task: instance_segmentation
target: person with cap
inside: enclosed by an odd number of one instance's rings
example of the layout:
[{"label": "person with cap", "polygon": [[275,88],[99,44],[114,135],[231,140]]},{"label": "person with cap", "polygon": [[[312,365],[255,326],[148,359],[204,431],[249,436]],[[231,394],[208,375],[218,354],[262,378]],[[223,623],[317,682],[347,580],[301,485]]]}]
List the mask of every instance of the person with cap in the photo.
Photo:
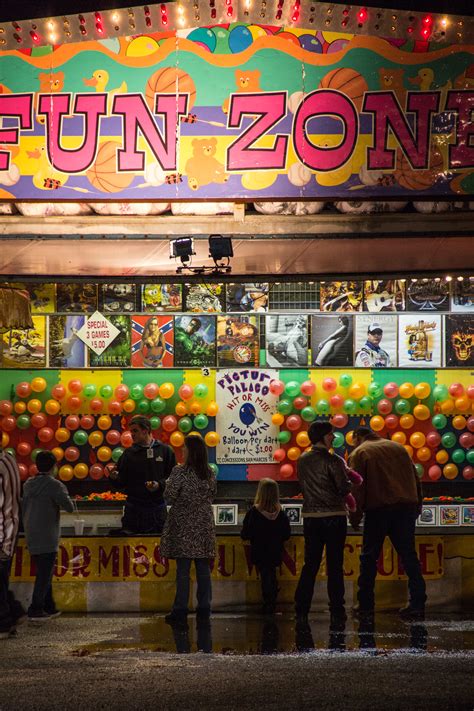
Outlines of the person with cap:
[{"label": "person with cap", "polygon": [[27,480],[24,486],[22,504],[22,511],[26,542],[30,555],[36,567],[36,574],[32,599],[28,612],[28,621],[34,623],[41,623],[60,614],[56,607],[52,590],[52,579],[60,538],[60,509],[72,513],[74,506],[65,485],[55,479],[57,472],[57,463],[54,454],[49,451],[40,451],[36,457],[37,475]]},{"label": "person with cap", "polygon": [[124,451],[115,468],[110,474],[110,478],[120,490],[127,494],[121,529],[110,531],[111,535],[119,536],[134,533],[161,533],[166,519],[167,511],[163,495],[165,483],[176,463],[175,455],[172,448],[152,436],[150,420],[141,414],[131,417],[129,428],[134,445]]},{"label": "person with cap", "polygon": [[415,525],[422,506],[422,493],[421,484],[414,465],[403,445],[383,438],[367,427],[358,427],[353,434],[355,448],[347,462],[363,476],[363,484],[353,491],[358,509],[348,515],[352,524],[356,528],[365,514],[358,586],[358,607],[354,610],[360,617],[374,615],[374,590],[378,561],[386,535],[390,539],[400,558],[407,576],[410,601],[408,605],[400,610],[401,617],[407,620],[423,620],[425,612],[426,588],[415,546]]},{"label": "person with cap", "polygon": [[372,322],[368,327],[366,343],[361,348],[356,355],[355,364],[356,367],[384,368],[391,367],[391,361],[389,353],[379,346],[383,336],[383,327],[377,322]]},{"label": "person with cap", "polygon": [[331,620],[346,620],[345,612],[343,558],[347,527],[347,514],[345,506],[345,498],[352,486],[348,478],[345,463],[340,457],[330,452],[334,438],[332,425],[327,421],[315,421],[309,426],[308,435],[313,446],[311,450],[302,454],[298,461],[297,470],[303,497],[302,513],[305,544],[304,563],[295,594],[295,608],[298,624],[307,624],[307,617],[311,606],[315,581],[321,562],[324,549],[326,549],[327,584]]}]

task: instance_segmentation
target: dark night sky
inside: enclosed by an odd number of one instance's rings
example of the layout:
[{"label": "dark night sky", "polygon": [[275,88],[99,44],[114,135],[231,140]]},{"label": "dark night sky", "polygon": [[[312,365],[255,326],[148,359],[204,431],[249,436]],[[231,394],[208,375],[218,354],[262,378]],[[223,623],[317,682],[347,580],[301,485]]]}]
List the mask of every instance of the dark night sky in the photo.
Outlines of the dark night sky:
[{"label": "dark night sky", "polygon": [[[26,0],[17,3],[10,0],[0,0],[0,21],[27,19],[38,17],[44,17],[98,10],[111,9],[138,5],[137,0],[128,1],[122,0],[73,0]],[[474,16],[474,0],[367,0],[364,4],[361,0],[360,4],[373,7],[405,9],[413,11],[421,11],[458,14]]]}]

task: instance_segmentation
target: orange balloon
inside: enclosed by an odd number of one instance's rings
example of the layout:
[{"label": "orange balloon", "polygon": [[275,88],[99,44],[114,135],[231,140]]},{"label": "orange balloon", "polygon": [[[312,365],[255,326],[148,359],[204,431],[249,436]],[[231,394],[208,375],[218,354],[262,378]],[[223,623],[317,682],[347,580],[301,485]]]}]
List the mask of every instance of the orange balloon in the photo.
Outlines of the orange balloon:
[{"label": "orange balloon", "polygon": [[45,410],[47,414],[52,415],[57,415],[60,411],[60,406],[59,402],[53,399],[49,399],[45,404]]},{"label": "orange balloon", "polygon": [[4,432],[2,432],[1,435],[1,444],[2,448],[6,448],[8,446],[10,439],[8,434]]},{"label": "orange balloon", "polygon": [[440,405],[441,412],[444,414],[451,414],[454,410],[454,403],[452,399],[448,399],[443,401]]},{"label": "orange balloon", "polygon": [[70,465],[64,465],[60,467],[59,472],[59,478],[63,481],[70,481],[73,477],[73,467]]},{"label": "orange balloon", "polygon": [[135,401],[131,399],[126,399],[123,403],[122,407],[125,412],[130,414],[131,413],[135,411],[136,405]]},{"label": "orange balloon", "polygon": [[299,458],[301,454],[301,450],[297,447],[290,447],[287,452],[287,456],[290,460],[294,461],[298,459]]},{"label": "orange balloon", "polygon": [[192,401],[189,406],[189,409],[192,414],[199,414],[201,413],[201,409],[202,407],[200,402],[196,401]]},{"label": "orange balloon", "polygon": [[380,415],[376,415],[370,418],[370,426],[373,431],[378,432],[384,429],[385,425],[385,421],[384,421],[383,417],[379,416]]},{"label": "orange balloon", "polygon": [[175,413],[179,416],[181,417],[186,415],[187,413],[187,406],[185,402],[184,401],[180,401],[176,404],[175,409]]},{"label": "orange balloon", "polygon": [[28,401],[27,406],[28,411],[33,414],[40,412],[42,407],[42,404],[40,400],[35,398]]},{"label": "orange balloon", "polygon": [[349,431],[346,435],[345,440],[346,438],[346,443],[350,446],[354,446],[353,431]]},{"label": "orange balloon", "polygon": [[103,433],[101,431],[95,430],[89,434],[88,439],[89,444],[94,448],[99,446],[103,443],[104,437]]},{"label": "orange balloon", "polygon": [[63,443],[68,441],[70,437],[70,431],[65,428],[58,428],[55,433],[55,438],[57,442]]},{"label": "orange balloon", "polygon": [[414,390],[415,397],[421,400],[428,398],[431,392],[431,388],[429,384],[430,383],[422,382],[415,385]]},{"label": "orange balloon", "polygon": [[105,446],[103,446],[98,449],[97,454],[97,458],[102,462],[106,462],[110,460],[112,455],[112,451],[109,447]]},{"label": "orange balloon", "polygon": [[310,445],[310,441],[308,435],[306,431],[301,431],[303,432],[299,432],[296,436],[296,441],[299,447],[304,448],[308,447]]},{"label": "orange balloon", "polygon": [[470,408],[470,400],[468,396],[464,395],[455,399],[454,406],[457,411],[464,412],[468,412]]},{"label": "orange balloon", "polygon": [[79,463],[74,466],[73,472],[74,476],[75,477],[79,479],[83,479],[87,477],[89,472],[89,467],[84,463]]},{"label": "orange balloon", "polygon": [[112,422],[111,417],[107,415],[103,415],[98,418],[97,422],[97,426],[102,430],[107,430],[111,428]]},{"label": "orange balloon", "polygon": [[168,399],[172,397],[174,394],[175,389],[173,384],[169,382],[165,382],[159,386],[159,393],[160,397],[164,399]]},{"label": "orange balloon", "polygon": [[453,479],[457,476],[459,471],[457,465],[453,463],[447,463],[443,468],[443,475],[448,479]]},{"label": "orange balloon", "polygon": [[413,449],[410,445],[404,445],[404,447],[411,459],[413,456],[414,451]]},{"label": "orange balloon", "polygon": [[205,434],[205,441],[206,445],[210,447],[214,447],[219,443],[220,439],[220,438],[217,432],[212,431]]},{"label": "orange balloon", "polygon": [[208,405],[206,409],[206,415],[209,416],[216,416],[219,410],[217,402],[213,401],[211,401]]},{"label": "orange balloon", "polygon": [[421,432],[414,432],[410,437],[410,445],[416,449],[423,448],[425,444],[426,440],[426,439],[425,435]]},{"label": "orange balloon", "polygon": [[64,450],[60,447],[54,447],[51,451],[55,457],[57,462],[61,461],[64,457]]},{"label": "orange balloon", "polygon": [[36,377],[32,379],[31,383],[31,387],[32,391],[39,393],[44,391],[46,389],[47,385],[47,384],[46,380],[42,377]]},{"label": "orange balloon", "polygon": [[175,447],[179,447],[183,446],[184,442],[184,435],[179,431],[174,431],[170,436],[170,442],[171,446]]},{"label": "orange balloon", "polygon": [[348,393],[350,398],[357,400],[361,399],[366,393],[366,388],[364,384],[360,383],[354,383],[349,389]]},{"label": "orange balloon", "polygon": [[436,461],[440,464],[445,464],[449,459],[449,455],[447,451],[445,450],[441,450],[436,453],[435,457]]},{"label": "orange balloon", "polygon": [[422,421],[426,420],[430,418],[430,411],[428,407],[423,404],[419,404],[414,407],[413,412],[414,417],[419,420]]},{"label": "orange balloon", "polygon": [[400,421],[399,422],[400,426],[404,429],[410,429],[413,427],[414,423],[414,419],[413,415],[409,414],[405,414],[400,417]]},{"label": "orange balloon", "polygon": [[427,447],[422,446],[422,447],[418,449],[416,455],[418,460],[422,462],[424,462],[428,461],[431,457],[431,450]]},{"label": "orange balloon", "polygon": [[458,430],[462,430],[466,427],[467,421],[465,417],[461,415],[455,415],[457,416],[453,417],[452,424],[454,428]]},{"label": "orange balloon", "polygon": [[14,409],[15,413],[20,414],[21,414],[25,413],[26,409],[26,403],[23,401],[19,401],[14,404]]},{"label": "orange balloon", "polygon": [[405,399],[409,399],[413,396],[414,392],[414,387],[412,383],[407,382],[402,384],[401,384],[399,388],[399,394],[401,398]]},{"label": "orange balloon", "polygon": [[392,441],[394,441],[400,444],[404,445],[406,442],[407,438],[404,432],[398,431],[391,436]]},{"label": "orange balloon", "polygon": [[280,413],[274,413],[276,414],[272,415],[272,423],[277,426],[281,426],[283,424],[284,420],[284,416]]}]

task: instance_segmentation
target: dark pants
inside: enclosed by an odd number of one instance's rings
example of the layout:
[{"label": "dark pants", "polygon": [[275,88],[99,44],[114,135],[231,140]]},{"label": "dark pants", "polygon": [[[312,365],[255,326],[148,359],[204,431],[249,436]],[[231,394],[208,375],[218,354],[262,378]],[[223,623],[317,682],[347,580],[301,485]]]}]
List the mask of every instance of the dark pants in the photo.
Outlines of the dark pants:
[{"label": "dark pants", "polygon": [[324,547],[326,548],[327,586],[330,612],[338,612],[345,607],[343,562],[344,548],[347,530],[347,522],[346,517],[341,515],[318,518],[312,517],[305,517],[303,521],[305,543],[304,564],[295,594],[295,605],[297,614],[308,614],[311,606],[315,581],[321,563]]},{"label": "dark pants", "polygon": [[173,608],[175,612],[188,613],[188,604],[190,585],[190,571],[192,560],[194,561],[196,571],[197,587],[197,611],[205,613],[210,612],[212,593],[210,567],[208,558],[176,558],[177,569],[176,576],[176,593]]},{"label": "dark pants", "polygon": [[51,553],[35,554],[31,555],[36,567],[36,576],[31,604],[28,610],[29,615],[41,613],[41,612],[54,613],[56,609],[52,591],[52,583],[53,571],[56,558],[56,552]]},{"label": "dark pants", "polygon": [[365,610],[374,610],[374,588],[377,571],[377,562],[382,549],[385,537],[388,536],[400,558],[408,578],[410,604],[416,607],[424,607],[426,596],[426,589],[415,547],[415,525],[417,514],[415,507],[407,506],[406,507],[388,508],[373,510],[366,512],[364,525],[362,550],[360,558],[360,575],[358,581],[358,598],[360,609]]},{"label": "dark pants", "polygon": [[270,565],[256,565],[260,577],[263,601],[265,606],[274,607],[276,602],[278,591],[278,587],[276,575],[276,566]]},{"label": "dark pants", "polygon": [[124,510],[124,515],[122,519],[122,528],[130,531],[134,533],[138,533],[147,534],[152,533],[161,534],[167,517],[167,510],[165,504],[151,507],[142,507],[134,503],[126,502]]}]

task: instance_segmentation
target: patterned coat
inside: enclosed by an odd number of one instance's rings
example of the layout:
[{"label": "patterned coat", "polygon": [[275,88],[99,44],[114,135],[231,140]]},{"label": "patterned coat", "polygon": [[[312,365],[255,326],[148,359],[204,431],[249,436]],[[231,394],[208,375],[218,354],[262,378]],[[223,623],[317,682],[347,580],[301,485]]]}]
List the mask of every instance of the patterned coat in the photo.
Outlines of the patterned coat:
[{"label": "patterned coat", "polygon": [[215,526],[212,505],[217,489],[215,478],[213,473],[208,480],[201,480],[190,466],[183,465],[177,465],[173,469],[165,487],[164,495],[166,503],[171,505],[164,528],[161,540],[161,555],[170,558],[215,558]]}]

